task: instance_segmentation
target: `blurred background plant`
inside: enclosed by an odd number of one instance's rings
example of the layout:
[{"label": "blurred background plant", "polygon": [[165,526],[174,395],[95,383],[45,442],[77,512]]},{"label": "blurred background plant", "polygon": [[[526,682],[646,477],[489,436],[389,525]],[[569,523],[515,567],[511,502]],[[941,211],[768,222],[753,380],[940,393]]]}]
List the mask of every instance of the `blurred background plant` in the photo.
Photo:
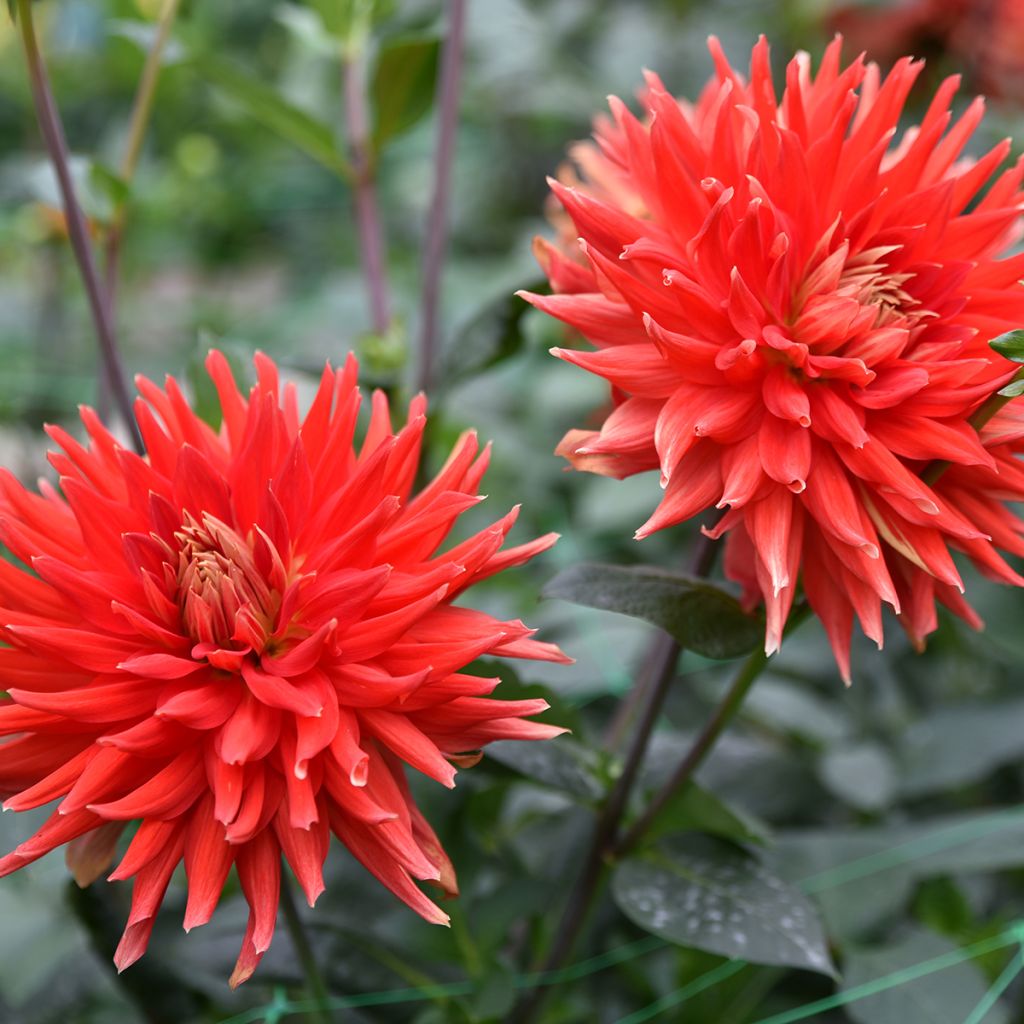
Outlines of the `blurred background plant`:
[{"label": "blurred background plant", "polygon": [[[352,1001],[336,1019],[432,1024],[504,1020],[550,937],[568,881],[577,873],[597,805],[622,768],[624,706],[651,638],[645,622],[535,597],[555,570],[586,560],[678,566],[696,538],[678,527],[638,544],[629,539],[650,506],[647,482],[566,475],[550,449],[604,399],[600,385],[546,355],[562,333],[510,294],[538,279],[530,239],[545,228],[546,181],[611,92],[630,98],[646,65],[679,94],[695,94],[711,69],[703,41],[713,31],[737,58],[764,31],[780,64],[801,45],[816,54],[837,27],[887,61],[908,50],[928,56],[931,79],[918,87],[922,103],[938,76],[964,70],[963,104],[980,87],[993,92],[990,114],[971,151],[1021,130],[1021,2],[832,4],[825,0],[626,0],[479,0],[469,3],[432,407],[437,451],[470,424],[497,443],[484,514],[523,502],[522,537],[556,529],[565,536],[552,555],[490,587],[491,611],[540,626],[579,660],[571,669],[537,666],[505,681],[506,696],[542,693],[575,736],[541,747],[498,749],[443,797],[419,787],[461,876],[451,931],[428,927],[360,878],[362,870],[336,849],[329,860],[328,891],[307,924],[332,994]],[[543,1021],[636,1023],[656,1019],[729,1024],[807,1019],[865,1024],[995,1024],[1022,1019],[1015,923],[1024,913],[1024,697],[1020,689],[1020,596],[971,579],[974,601],[990,627],[979,636],[947,621],[921,657],[890,622],[886,652],[855,648],[855,686],[844,691],[818,625],[803,625],[752,691],[740,718],[654,832],[695,834],[667,863],[639,857],[619,867],[566,971],[551,977]],[[163,0],[45,0],[33,9],[72,152],[71,166],[97,251],[117,254],[116,328],[130,370],[182,376],[208,414],[213,397],[198,368],[212,343],[244,365],[254,348],[267,350],[301,382],[354,348],[371,383],[408,395],[424,328],[420,263],[431,209],[437,113],[434,102],[447,9],[436,0],[180,3]],[[209,926],[185,938],[165,912],[147,958],[162,965],[154,978],[139,965],[118,980],[97,950],[128,897],[119,888],[71,895],[57,856],[0,885],[0,1019],[11,1022],[278,1021],[293,1013],[302,988],[297,960],[282,934],[255,979],[234,994],[224,984],[245,917],[241,900],[228,901]],[[0,36],[0,462],[25,478],[45,472],[40,424],[71,419],[78,402],[108,404],[98,369],[94,329],[73,259],[56,181],[40,139],[15,26],[1,18]],[[655,788],[684,750],[721,692],[723,673],[711,660],[686,652],[644,768],[640,788]],[[389,291],[370,300],[355,209],[371,201],[379,217]],[[161,28],[172,17],[144,135],[133,128],[140,78]],[[343,66],[366,82],[365,132],[346,92]],[[31,831],[32,814],[0,821],[5,850]]]}]

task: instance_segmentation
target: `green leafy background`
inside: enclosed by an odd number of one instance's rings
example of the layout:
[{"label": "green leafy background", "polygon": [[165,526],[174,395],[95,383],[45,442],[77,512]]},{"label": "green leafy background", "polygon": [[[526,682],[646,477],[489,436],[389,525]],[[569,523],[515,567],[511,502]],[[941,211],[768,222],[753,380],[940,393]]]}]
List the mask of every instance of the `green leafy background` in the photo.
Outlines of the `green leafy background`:
[{"label": "green leafy background", "polygon": [[[711,69],[703,38],[714,31],[739,64],[760,31],[770,34],[779,62],[800,45],[817,53],[827,37],[828,0],[625,0],[471,0],[453,193],[451,250],[443,282],[444,348],[428,457],[436,467],[456,435],[471,424],[496,445],[480,522],[522,502],[519,539],[556,529],[564,537],[552,553],[477,590],[476,603],[502,616],[522,616],[576,657],[576,665],[502,669],[506,697],[545,695],[572,735],[545,745],[500,744],[449,793],[416,781],[417,792],[458,867],[463,892],[449,931],[424,925],[336,848],[329,861],[328,890],[307,922],[334,997],[350,1001],[337,1020],[437,1024],[501,1021],[525,984],[583,856],[595,809],[622,768],[621,714],[658,622],[688,647],[641,776],[642,794],[666,778],[723,691],[733,658],[755,645],[759,630],[728,596],[666,574],[687,562],[697,534],[688,526],[632,541],[658,496],[650,477],[619,482],[567,473],[550,452],[566,428],[585,425],[605,397],[598,382],[548,356],[562,332],[511,294],[538,284],[530,239],[546,230],[546,178],[612,92],[629,99],[649,66],[676,91],[693,95]],[[967,590],[989,625],[981,635],[947,619],[920,657],[890,620],[885,652],[855,642],[853,687],[844,690],[820,628],[811,621],[789,637],[696,780],[660,814],[647,843],[616,868],[570,969],[553,978],[543,1020],[556,1024],[685,1020],[694,1024],[757,1024],[801,1019],[865,1024],[1000,1024],[1021,1018],[1014,925],[1024,913],[1023,598],[970,576]],[[158,5],[150,0],[47,0],[35,6],[88,213],[100,222],[128,199],[119,321],[131,368],[186,379],[200,409],[212,416],[212,392],[198,370],[210,344],[224,348],[239,368],[260,347],[309,387],[324,358],[358,352],[367,378],[403,401],[418,327],[419,256],[430,193],[441,6],[430,0],[380,0],[361,24],[359,3],[185,3],[168,52],[148,137],[131,191],[117,174],[133,92]],[[118,981],[89,938],[126,915],[126,886],[74,893],[57,854],[0,883],[0,1020],[16,1024],[300,1019],[301,974],[283,928],[255,978],[235,994],[224,984],[244,930],[245,908],[233,880],[212,923],[186,937],[180,929],[184,879],[173,882],[147,958]],[[0,35],[0,461],[28,479],[44,471],[41,423],[73,420],[76,405],[96,396],[95,342],[70,252],[47,212],[58,200],[39,140],[15,32],[5,15]],[[398,322],[386,338],[372,335],[360,270],[342,130],[339,52],[360,31],[365,34],[374,99],[372,130]],[[995,102],[972,150],[1021,128],[1018,106]],[[0,844],[7,850],[38,824],[39,814],[0,820]],[[936,52],[928,82],[952,65]]]}]

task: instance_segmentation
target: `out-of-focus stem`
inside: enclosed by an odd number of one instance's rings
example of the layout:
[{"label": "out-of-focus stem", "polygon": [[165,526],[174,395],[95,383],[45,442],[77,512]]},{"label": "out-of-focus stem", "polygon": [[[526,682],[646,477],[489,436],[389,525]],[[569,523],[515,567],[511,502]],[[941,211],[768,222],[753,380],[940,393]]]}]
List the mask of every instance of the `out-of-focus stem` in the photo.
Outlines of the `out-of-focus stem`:
[{"label": "out-of-focus stem", "polygon": [[43,58],[39,48],[32,16],[31,0],[18,0],[17,7],[21,37],[26,57],[33,97],[40,129],[54,167],[63,201],[69,236],[86,292],[98,339],[102,359],[109,375],[115,402],[132,436],[136,449],[141,452],[143,445],[133,413],[132,402],[106,299],[97,271],[85,217],[78,202],[70,170],[67,146],[62,124],[53,97]]},{"label": "out-of-focus stem", "polygon": [[[157,23],[153,43],[147,55],[136,93],[131,114],[125,150],[120,167],[120,178],[126,186],[130,185],[134,177],[151,114],[164,51],[180,5],[180,0],[164,0]],[[116,319],[114,314],[121,238],[123,234],[127,203],[122,199],[116,205],[106,240],[105,283],[112,320]]]},{"label": "out-of-focus stem", "polygon": [[[660,813],[676,794],[689,784],[725,729],[735,717],[751,688],[769,662],[769,658],[762,649],[757,649],[744,661],[721,701],[682,760],[636,821],[614,845],[611,851],[616,860],[628,855],[645,835]],[[786,624],[787,633],[795,628],[810,615],[809,606],[803,603],[792,611]]]},{"label": "out-of-focus stem", "polygon": [[447,245],[447,225],[451,175],[457,130],[466,11],[466,0],[449,0],[448,31],[444,47],[438,94],[438,132],[434,163],[434,184],[422,257],[421,329],[418,359],[417,390],[430,393],[437,355],[439,323],[438,311],[443,262]]},{"label": "out-of-focus stem", "polygon": [[362,265],[368,291],[373,331],[379,335],[385,335],[391,324],[391,309],[386,267],[386,249],[376,196],[375,167],[369,126],[363,45],[354,45],[346,49],[343,60],[343,87],[348,139],[352,158],[354,199]]},{"label": "out-of-focus stem", "polygon": [[[654,668],[654,675],[640,722],[635,732],[621,772],[599,815],[583,866],[572,890],[550,949],[539,970],[541,975],[561,968],[569,958],[577,939],[589,916],[607,870],[607,857],[612,847],[649,742],[675,674],[681,647],[665,633],[659,639],[660,644]],[[544,986],[537,986],[525,994],[506,1019],[506,1024],[527,1024],[535,1019],[541,1010],[548,991]]]},{"label": "out-of-focus stem", "polygon": [[288,872],[283,869],[281,878],[280,895],[280,905],[294,947],[305,977],[310,998],[317,1007],[309,1013],[309,1019],[316,1024],[329,1024],[331,1018],[328,992],[300,916],[297,909]]},{"label": "out-of-focus stem", "polygon": [[723,699],[680,764],[634,824],[614,846],[615,857],[625,856],[634,848],[673,796],[689,783],[723,731],[738,711],[751,687],[767,664],[768,658],[760,648],[751,654],[741,667]]}]

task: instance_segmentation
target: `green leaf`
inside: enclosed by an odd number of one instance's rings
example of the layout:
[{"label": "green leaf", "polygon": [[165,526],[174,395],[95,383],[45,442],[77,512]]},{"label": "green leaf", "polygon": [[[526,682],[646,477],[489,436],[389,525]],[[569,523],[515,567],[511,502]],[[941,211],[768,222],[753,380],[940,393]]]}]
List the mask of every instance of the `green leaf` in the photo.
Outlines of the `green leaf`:
[{"label": "green leaf", "polygon": [[1018,375],[1008,384],[998,391],[998,395],[1008,398],[1013,398],[1021,396],[1024,392],[1024,377],[1020,376],[1022,371],[1018,371]]},{"label": "green leaf", "polygon": [[645,620],[666,630],[685,648],[709,658],[728,659],[749,653],[763,642],[763,623],[745,612],[733,596],[711,584],[684,575],[650,567],[627,567],[593,564],[580,564],[563,571],[544,588],[544,597],[563,599],[587,606],[616,612]]},{"label": "green leaf", "polygon": [[320,13],[310,7],[292,3],[284,3],[274,11],[274,18],[292,34],[297,41],[311,52],[324,56],[337,56],[339,52],[339,42],[333,33],[328,32]]},{"label": "green leaf", "polygon": [[766,869],[758,860],[731,846],[710,840],[666,843],[645,856],[630,858],[621,863],[613,876],[613,895],[621,910],[640,927],[676,944],[759,964],[802,968],[837,977],[816,910],[807,897]]},{"label": "green leaf", "polygon": [[527,778],[561,790],[587,802],[599,800],[605,793],[605,784],[602,778],[600,758],[597,754],[566,735],[544,742],[501,741],[489,744],[486,748],[487,756]]},{"label": "green leaf", "polygon": [[891,803],[898,786],[897,770],[892,758],[886,750],[876,743],[867,741],[840,745],[828,750],[819,761],[819,774],[822,781],[832,793],[854,808],[869,812],[882,810]]},{"label": "green leaf", "polygon": [[[967,961],[917,979],[885,988],[877,994],[851,1002],[844,1012],[858,1024],[963,1024],[986,993],[988,986],[984,976],[975,963]],[[895,972],[955,951],[957,945],[926,930],[916,930],[893,944],[850,952],[845,959],[843,990],[847,990],[885,978]],[[1009,1017],[1004,1006],[998,1004],[984,1017],[984,1024],[1005,1024]]]},{"label": "green leaf", "polygon": [[360,43],[374,22],[384,19],[391,13],[394,5],[390,0],[307,0],[307,5],[318,13],[325,30],[333,37],[343,43]]},{"label": "green leaf", "polygon": [[1024,755],[1024,730],[1020,727],[1024,716],[1024,699],[966,703],[945,707],[914,723],[902,733],[899,752],[898,788],[902,795],[916,797],[981,781],[1001,765],[1015,761]]},{"label": "green leaf", "polygon": [[433,102],[440,47],[437,37],[407,36],[390,41],[381,47],[373,72],[370,89],[374,112],[373,138],[375,149],[379,150],[388,140],[408,130],[428,112]]},{"label": "green leaf", "polygon": [[948,876],[941,876],[921,882],[913,901],[913,915],[925,926],[939,933],[957,937],[966,934],[975,925],[975,918],[969,901],[963,890],[954,879]]},{"label": "green leaf", "polygon": [[989,341],[990,347],[999,354],[1016,363],[1024,363],[1024,330],[1016,329],[1005,333]]},{"label": "green leaf", "polygon": [[[473,376],[519,353],[525,345],[525,336],[522,330],[522,321],[531,306],[509,288],[480,309],[458,332],[452,342],[443,352],[440,379],[447,383]],[[524,286],[524,290],[546,294],[551,290],[546,280],[535,280]]]},{"label": "green leaf", "polygon": [[691,781],[688,785],[677,791],[653,821],[644,838],[645,846],[664,837],[687,832],[698,832],[717,836],[734,842],[764,844],[768,842],[769,834],[766,826],[751,815],[730,805],[696,783]]},{"label": "green leaf", "polygon": [[229,96],[242,107],[249,116],[269,130],[294,145],[323,166],[345,178],[350,176],[351,171],[347,161],[338,146],[331,128],[283,99],[276,90],[233,62],[211,55],[203,55],[195,58],[196,67],[210,82]]},{"label": "green leaf", "polygon": [[784,680],[768,678],[761,679],[745,700],[744,709],[746,715],[776,731],[799,737],[815,745],[824,746],[843,740],[849,732],[850,727],[845,707],[815,694],[805,685],[797,685]]}]

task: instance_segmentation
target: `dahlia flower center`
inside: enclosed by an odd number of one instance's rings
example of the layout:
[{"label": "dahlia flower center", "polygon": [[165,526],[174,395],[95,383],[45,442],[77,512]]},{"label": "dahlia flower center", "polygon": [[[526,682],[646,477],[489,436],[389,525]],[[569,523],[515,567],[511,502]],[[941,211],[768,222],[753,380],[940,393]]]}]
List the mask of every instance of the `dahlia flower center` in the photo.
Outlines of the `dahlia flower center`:
[{"label": "dahlia flower center", "polygon": [[911,273],[898,273],[891,270],[884,262],[873,262],[871,253],[863,253],[847,262],[840,277],[838,288],[839,294],[855,298],[861,305],[877,307],[877,313],[874,327],[888,326],[898,320],[915,322],[926,315],[918,300],[906,291],[904,285],[915,276]]},{"label": "dahlia flower center", "polygon": [[186,521],[175,536],[179,544],[177,581],[179,605],[184,625],[190,636],[199,643],[227,649],[241,644],[261,651],[271,633],[279,600],[258,569],[250,546],[235,530],[208,514],[199,522],[186,513]]}]

